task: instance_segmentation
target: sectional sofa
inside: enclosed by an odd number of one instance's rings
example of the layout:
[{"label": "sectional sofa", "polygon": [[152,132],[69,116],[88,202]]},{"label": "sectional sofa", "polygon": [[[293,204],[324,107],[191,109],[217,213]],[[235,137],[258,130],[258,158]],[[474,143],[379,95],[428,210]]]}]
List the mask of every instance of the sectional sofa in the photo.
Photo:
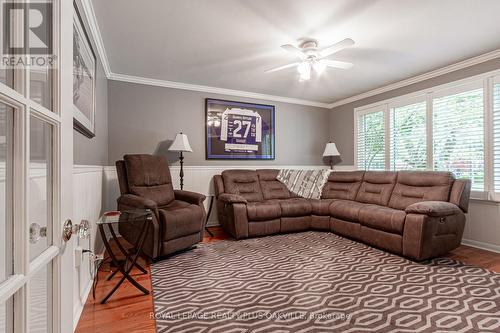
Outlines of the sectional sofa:
[{"label": "sectional sofa", "polygon": [[220,224],[229,234],[238,239],[283,233],[310,230],[321,230],[328,231],[419,261],[445,254],[460,245],[465,223],[465,214],[468,208],[471,184],[469,180],[457,179],[450,172],[384,172],[370,171],[332,172],[323,190],[321,199],[306,199],[295,196],[276,178],[280,170],[228,170],[214,177],[214,183],[218,214]]}]

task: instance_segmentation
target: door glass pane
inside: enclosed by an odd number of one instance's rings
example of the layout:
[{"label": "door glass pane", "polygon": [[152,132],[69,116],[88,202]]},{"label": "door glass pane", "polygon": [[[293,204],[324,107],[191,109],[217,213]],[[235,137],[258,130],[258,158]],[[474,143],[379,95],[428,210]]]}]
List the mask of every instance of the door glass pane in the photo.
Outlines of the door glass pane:
[{"label": "door glass pane", "polygon": [[12,184],[12,131],[13,121],[12,123],[14,109],[0,102],[0,284],[12,274],[12,240],[13,236],[12,227],[12,203],[11,199],[12,191],[11,192]]},{"label": "door glass pane", "polygon": [[[6,67],[2,61],[0,64],[0,83],[4,84],[10,87],[14,86],[13,85],[13,70]],[[3,48],[4,42],[4,33],[3,35],[4,29],[5,29],[3,25],[4,11],[4,5],[6,1],[4,0],[0,0],[0,16],[2,19],[0,22],[1,26],[0,27],[0,55],[3,59],[4,53],[3,54],[4,46]]]},{"label": "door glass pane", "polygon": [[47,67],[39,67],[30,71],[30,97],[32,100],[50,110],[52,110],[52,99],[53,95],[52,74],[53,70]]},{"label": "door glass pane", "polygon": [[[39,104],[50,110],[53,110],[53,86],[54,64],[55,59],[52,54],[53,52],[53,6],[52,1],[45,1],[41,3],[32,2],[29,7],[34,9],[33,13],[43,13],[43,20],[41,25],[37,27],[37,39],[30,39],[30,55],[32,59],[32,66],[30,72],[30,98]],[[30,10],[30,20],[32,14]]]},{"label": "door glass pane", "polygon": [[8,333],[13,332],[13,304],[12,297],[5,302],[0,304],[0,332],[5,333],[3,332]]},{"label": "door glass pane", "polygon": [[51,245],[52,205],[52,138],[53,134],[51,125],[37,118],[32,116],[30,120],[30,154],[29,177],[29,217],[30,231],[34,236],[29,247],[30,260],[33,260]]},{"label": "door glass pane", "polygon": [[52,324],[52,314],[50,310],[52,307],[52,270],[50,265],[43,268],[35,274],[29,283],[29,301],[28,305],[29,309],[29,333],[47,333],[52,332],[51,322]]}]

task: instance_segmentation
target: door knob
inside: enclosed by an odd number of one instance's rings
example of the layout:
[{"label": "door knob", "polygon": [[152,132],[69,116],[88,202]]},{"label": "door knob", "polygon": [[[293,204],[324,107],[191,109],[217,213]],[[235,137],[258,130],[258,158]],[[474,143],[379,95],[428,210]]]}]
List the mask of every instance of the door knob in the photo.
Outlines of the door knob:
[{"label": "door knob", "polygon": [[47,228],[46,226],[42,227],[37,223],[32,223],[30,226],[29,230],[30,236],[30,243],[34,244],[38,242],[41,238],[43,238],[47,237]]},{"label": "door knob", "polygon": [[78,238],[81,239],[88,238],[90,234],[91,227],[89,221],[87,220],[81,220],[80,224],[73,225],[72,221],[69,219],[65,221],[63,228],[63,240],[66,242],[70,240],[73,234],[79,235],[78,236]]}]

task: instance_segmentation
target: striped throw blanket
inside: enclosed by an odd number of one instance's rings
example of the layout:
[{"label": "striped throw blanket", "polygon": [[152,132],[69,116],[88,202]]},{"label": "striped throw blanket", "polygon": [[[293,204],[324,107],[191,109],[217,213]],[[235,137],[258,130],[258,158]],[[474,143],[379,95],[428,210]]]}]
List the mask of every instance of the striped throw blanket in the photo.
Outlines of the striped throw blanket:
[{"label": "striped throw blanket", "polygon": [[326,183],[331,170],[327,169],[315,170],[300,170],[282,169],[276,178],[281,182],[293,193],[303,198],[316,199],[320,199],[323,188]]}]

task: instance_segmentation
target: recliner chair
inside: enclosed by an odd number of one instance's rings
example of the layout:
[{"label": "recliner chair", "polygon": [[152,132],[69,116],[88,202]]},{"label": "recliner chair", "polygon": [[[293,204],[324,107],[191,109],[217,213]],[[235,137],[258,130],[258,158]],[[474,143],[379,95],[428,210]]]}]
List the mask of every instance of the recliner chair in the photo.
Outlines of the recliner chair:
[{"label": "recliner chair", "polygon": [[[161,257],[192,247],[203,239],[204,226],[206,215],[203,203],[206,197],[204,195],[188,191],[174,190],[167,160],[164,156],[140,155],[125,155],[123,160],[117,161],[116,165],[121,195],[117,200],[118,210],[150,209],[154,212],[153,224],[150,228],[144,245],[143,252],[154,260],[158,260]],[[131,243],[135,242],[140,232],[137,226],[124,223],[119,225],[119,231],[121,236]]]}]

